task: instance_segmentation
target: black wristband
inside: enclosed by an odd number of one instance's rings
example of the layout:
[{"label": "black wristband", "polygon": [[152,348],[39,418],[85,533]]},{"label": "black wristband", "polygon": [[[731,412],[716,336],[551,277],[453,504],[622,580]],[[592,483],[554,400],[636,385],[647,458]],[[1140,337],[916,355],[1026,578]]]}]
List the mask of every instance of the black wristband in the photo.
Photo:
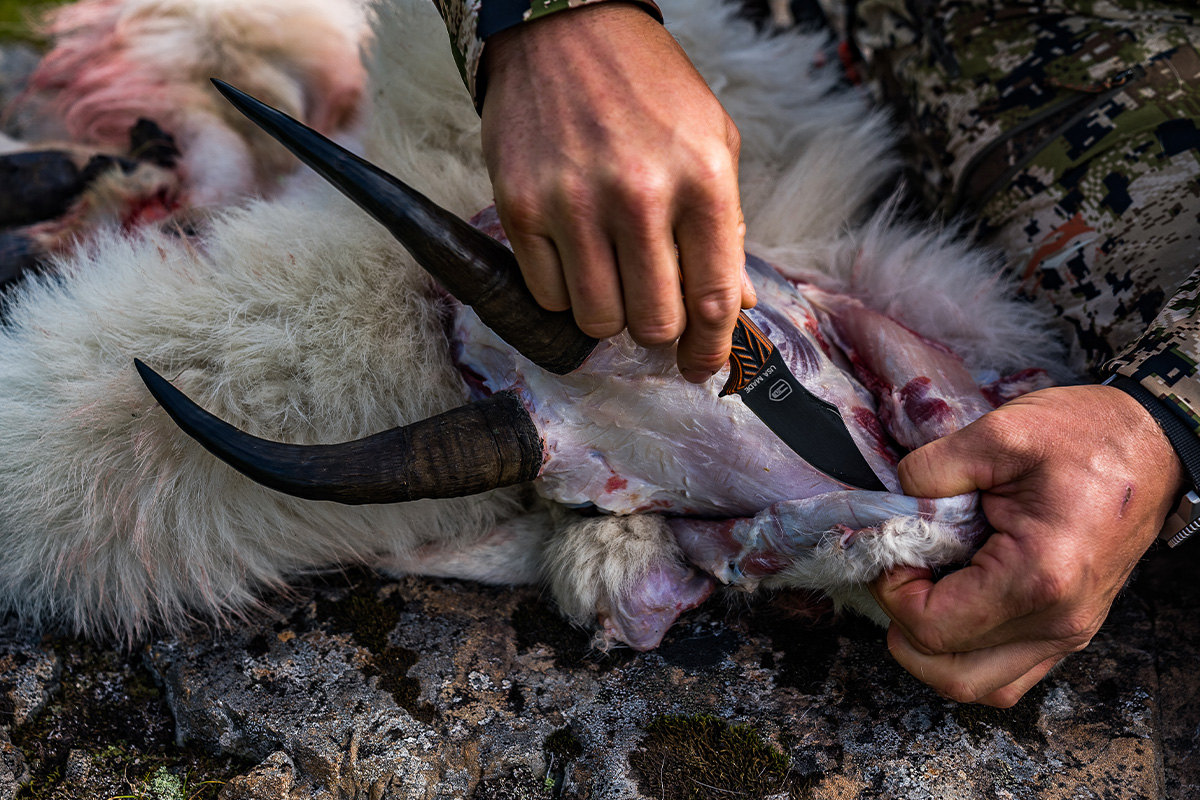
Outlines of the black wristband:
[{"label": "black wristband", "polygon": [[1124,375],[1115,374],[1104,383],[1127,393],[1146,409],[1160,426],[1181,461],[1192,489],[1200,488],[1200,437],[1167,405],[1137,381]]}]

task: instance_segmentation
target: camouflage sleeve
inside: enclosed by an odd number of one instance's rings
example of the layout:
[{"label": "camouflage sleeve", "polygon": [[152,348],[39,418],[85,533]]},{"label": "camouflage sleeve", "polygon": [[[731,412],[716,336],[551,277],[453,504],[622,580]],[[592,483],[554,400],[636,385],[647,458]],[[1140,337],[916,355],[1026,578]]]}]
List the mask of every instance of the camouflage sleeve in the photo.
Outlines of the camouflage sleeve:
[{"label": "camouflage sleeve", "polygon": [[1108,370],[1135,380],[1163,403],[1196,434],[1200,435],[1200,361],[1200,267],[1197,267],[1179,287],[1172,298],[1166,303],[1146,332],[1108,364]]},{"label": "camouflage sleeve", "polygon": [[[535,20],[555,12],[609,0],[434,0],[447,28],[453,54],[464,83],[478,109],[482,106],[482,94],[477,75],[485,41],[491,35],[525,22]],[[662,14],[654,0],[622,0],[639,5],[661,22]]]}]

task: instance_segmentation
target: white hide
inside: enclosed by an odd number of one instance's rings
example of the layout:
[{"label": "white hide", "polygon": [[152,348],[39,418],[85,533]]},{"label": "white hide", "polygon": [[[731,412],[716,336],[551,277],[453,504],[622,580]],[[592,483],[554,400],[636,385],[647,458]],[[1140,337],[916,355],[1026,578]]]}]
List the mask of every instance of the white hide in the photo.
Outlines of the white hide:
[{"label": "white hide", "polygon": [[[304,443],[341,441],[416,420],[461,403],[465,395],[445,344],[435,291],[426,277],[380,227],[318,180],[304,180],[272,202],[258,202],[214,221],[199,244],[149,231],[137,237],[112,233],[60,264],[61,279],[32,280],[10,298],[0,342],[0,606],[35,624],[61,623],[90,634],[130,638],[189,616],[222,618],[251,606],[258,591],[283,585],[289,576],[337,563],[362,562],[390,570],[459,575],[497,582],[549,581],[564,609],[581,618],[636,580],[653,561],[676,553],[660,518],[579,520],[566,511],[550,515],[520,487],[465,499],[370,507],[305,502],[262,488],[223,465],[174,427],[137,378],[131,360],[139,356],[220,418],[261,437]],[[944,234],[896,227],[886,215],[858,229],[863,204],[892,168],[888,127],[853,94],[827,94],[834,77],[811,73],[819,37],[762,37],[714,0],[663,0],[664,14],[743,131],[744,207],[751,240],[762,242],[761,254],[795,274],[818,274],[826,285],[849,287],[914,328],[959,348],[974,369],[1052,365],[1049,341],[1031,308],[1006,301],[987,257],[968,250]],[[490,202],[490,190],[478,145],[478,120],[453,66],[441,22],[428,0],[391,0],[377,9],[373,109],[366,147],[368,157],[464,218]],[[556,530],[552,547],[538,546]]]},{"label": "white hide", "polygon": [[208,79],[221,77],[330,135],[347,130],[358,118],[366,81],[360,53],[369,30],[362,0],[81,0],[50,12],[41,31],[52,44],[14,108],[30,144],[60,140],[122,153],[128,148],[130,129],[139,118],[146,117],[174,136],[182,154],[180,171],[187,194],[181,200],[188,208],[221,206],[253,194],[270,192],[296,163],[286,151],[240,116],[213,89]]}]

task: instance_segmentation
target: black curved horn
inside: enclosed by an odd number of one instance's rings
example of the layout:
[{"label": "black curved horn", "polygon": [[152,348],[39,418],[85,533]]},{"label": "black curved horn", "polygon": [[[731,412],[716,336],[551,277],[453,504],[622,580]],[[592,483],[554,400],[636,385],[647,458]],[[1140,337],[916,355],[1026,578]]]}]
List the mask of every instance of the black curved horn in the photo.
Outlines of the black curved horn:
[{"label": "black curved horn", "polygon": [[460,497],[535,479],[543,464],[543,448],[538,431],[515,393],[501,392],[475,404],[460,407],[428,419],[342,444],[304,446],[273,442],[246,434],[206,412],[146,365],[135,358],[135,366],[152,394],[181,429],[221,460],[262,485],[300,498],[352,504],[391,503],[420,499]]},{"label": "black curved horn", "polygon": [[581,365],[598,343],[579,329],[570,311],[553,312],[543,309],[529,292],[512,252],[379,168],[358,157],[299,122],[222,81],[213,78],[212,83],[235,107],[387,228],[407,248],[414,258],[458,300],[472,307],[487,326],[534,363],[555,374],[567,374]]}]

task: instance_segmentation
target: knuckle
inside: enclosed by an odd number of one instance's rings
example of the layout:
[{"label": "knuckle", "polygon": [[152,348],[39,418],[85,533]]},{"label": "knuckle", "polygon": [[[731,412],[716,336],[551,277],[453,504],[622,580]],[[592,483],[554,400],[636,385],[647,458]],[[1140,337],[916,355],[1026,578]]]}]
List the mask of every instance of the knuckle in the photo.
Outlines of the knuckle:
[{"label": "knuckle", "polygon": [[1022,444],[1022,431],[1018,426],[1014,425],[1006,415],[991,413],[980,417],[977,421],[979,435],[988,441],[999,444],[1015,446]]},{"label": "knuckle", "polygon": [[1063,616],[1058,622],[1051,626],[1050,634],[1062,647],[1067,652],[1077,652],[1087,647],[1099,626],[1093,615],[1080,608]]},{"label": "knuckle", "polygon": [[718,146],[694,156],[691,166],[691,173],[698,186],[705,190],[706,196],[725,196],[727,186],[736,185],[735,159],[729,148]]},{"label": "knuckle", "polygon": [[541,194],[529,186],[514,187],[510,185],[496,188],[496,200],[497,210],[506,229],[525,232],[539,229],[544,218],[545,206]]},{"label": "knuckle", "polygon": [[1011,708],[1023,697],[1027,690],[1013,687],[1005,687],[994,692],[985,699],[978,701],[992,707],[1003,709]]},{"label": "knuckle", "polygon": [[1031,605],[1030,611],[1053,608],[1069,601],[1074,593],[1074,570],[1069,567],[1056,565],[1038,567],[1029,577],[1029,589],[1027,595]]},{"label": "knuckle", "polygon": [[584,333],[595,338],[608,338],[621,332],[625,326],[625,309],[621,302],[618,285],[614,281],[614,277],[608,270],[576,270],[570,291],[574,316],[579,327]]},{"label": "knuckle", "polygon": [[740,132],[735,123],[730,118],[727,124],[727,132],[726,141],[730,152],[735,161],[740,154],[742,139]]},{"label": "knuckle", "polygon": [[575,315],[578,327],[587,335],[598,339],[602,339],[617,335],[625,328],[625,322],[620,310],[594,309],[590,311],[581,311],[577,309]]},{"label": "knuckle", "polygon": [[930,451],[936,449],[936,441],[917,448],[904,455],[897,466],[898,477],[903,485],[910,486],[914,477],[928,473],[930,463],[936,460]]},{"label": "knuckle", "polygon": [[552,191],[557,207],[566,213],[569,218],[586,218],[590,216],[595,207],[594,196],[594,185],[586,176],[572,172],[564,172],[555,177],[556,184]]},{"label": "knuckle", "polygon": [[629,224],[638,232],[644,234],[655,221],[665,215],[670,203],[671,183],[666,173],[653,168],[644,166],[626,170],[616,188],[616,194],[629,219]]},{"label": "knuckle", "polygon": [[637,343],[647,347],[664,346],[672,343],[679,338],[683,330],[683,320],[679,314],[665,314],[664,315],[633,319],[629,320],[629,329],[631,335]]},{"label": "knuckle", "polygon": [[980,417],[977,421],[980,425],[979,433],[985,443],[994,452],[1004,454],[1009,459],[1018,463],[1025,463],[1037,453],[1040,443],[1037,433],[1017,415],[993,412]]},{"label": "knuckle", "polygon": [[971,682],[960,679],[948,679],[939,685],[933,684],[933,688],[946,698],[959,703],[974,703],[980,699],[981,695],[977,688]]},{"label": "knuckle", "polygon": [[530,282],[526,277],[530,290],[539,306],[549,311],[558,312],[568,310],[571,306],[570,297],[563,291],[559,291]]},{"label": "knuckle", "polygon": [[740,308],[740,293],[734,286],[719,286],[704,289],[694,294],[690,294],[687,301],[689,318],[689,323],[706,328],[719,328],[731,323]]},{"label": "knuckle", "polygon": [[944,636],[937,628],[927,623],[918,623],[910,628],[910,641],[913,646],[927,655],[939,655],[947,652]]}]

